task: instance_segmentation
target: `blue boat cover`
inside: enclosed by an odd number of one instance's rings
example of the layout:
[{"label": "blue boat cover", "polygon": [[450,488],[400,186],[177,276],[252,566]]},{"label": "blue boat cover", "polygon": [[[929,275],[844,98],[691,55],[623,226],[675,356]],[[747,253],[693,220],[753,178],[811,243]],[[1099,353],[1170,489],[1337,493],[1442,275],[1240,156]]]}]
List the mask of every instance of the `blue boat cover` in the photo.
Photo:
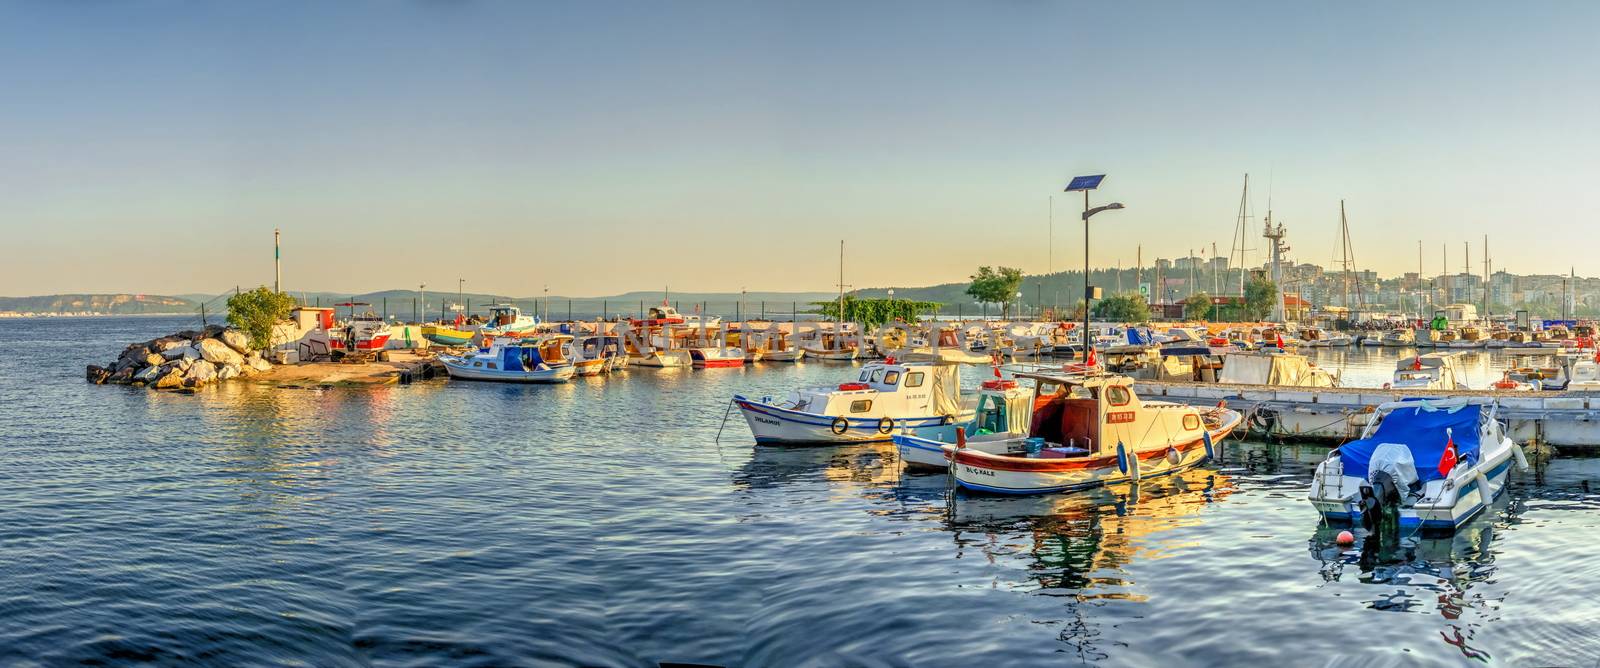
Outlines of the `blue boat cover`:
[{"label": "blue boat cover", "polygon": [[1130,327],[1125,330],[1129,345],[1147,345],[1151,343],[1152,339],[1151,333],[1148,329],[1136,327]]},{"label": "blue boat cover", "polygon": [[1419,479],[1423,482],[1444,478],[1437,469],[1447,442],[1446,428],[1451,429],[1457,453],[1457,466],[1470,466],[1477,463],[1479,455],[1479,423],[1481,406],[1471,405],[1442,410],[1423,403],[1415,407],[1398,408],[1386,415],[1371,438],[1355,440],[1340,447],[1340,455],[1346,474],[1365,478],[1373,451],[1383,443],[1404,444],[1411,452]]}]

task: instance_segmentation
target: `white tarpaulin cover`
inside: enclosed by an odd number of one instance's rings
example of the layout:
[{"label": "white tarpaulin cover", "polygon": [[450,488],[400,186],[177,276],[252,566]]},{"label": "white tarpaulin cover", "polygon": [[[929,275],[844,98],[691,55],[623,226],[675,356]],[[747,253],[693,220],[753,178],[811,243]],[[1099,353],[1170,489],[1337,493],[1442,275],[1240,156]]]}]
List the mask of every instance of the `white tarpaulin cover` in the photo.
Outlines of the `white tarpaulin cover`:
[{"label": "white tarpaulin cover", "polygon": [[1289,387],[1330,387],[1334,385],[1333,377],[1325,371],[1313,367],[1304,356],[1292,354],[1236,354],[1225,355],[1220,383],[1229,384],[1271,385]]}]

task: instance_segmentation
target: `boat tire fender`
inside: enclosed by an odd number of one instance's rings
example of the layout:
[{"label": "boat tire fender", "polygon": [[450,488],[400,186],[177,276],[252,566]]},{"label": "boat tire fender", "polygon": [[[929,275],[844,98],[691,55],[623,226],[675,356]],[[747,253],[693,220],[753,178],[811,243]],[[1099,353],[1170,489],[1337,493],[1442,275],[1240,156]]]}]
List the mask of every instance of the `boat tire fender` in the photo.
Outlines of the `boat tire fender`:
[{"label": "boat tire fender", "polygon": [[880,434],[888,434],[893,430],[894,422],[890,417],[882,417],[878,423],[877,429]]},{"label": "boat tire fender", "polygon": [[836,435],[843,435],[848,429],[848,421],[842,417],[835,417],[830,426],[830,431]]}]

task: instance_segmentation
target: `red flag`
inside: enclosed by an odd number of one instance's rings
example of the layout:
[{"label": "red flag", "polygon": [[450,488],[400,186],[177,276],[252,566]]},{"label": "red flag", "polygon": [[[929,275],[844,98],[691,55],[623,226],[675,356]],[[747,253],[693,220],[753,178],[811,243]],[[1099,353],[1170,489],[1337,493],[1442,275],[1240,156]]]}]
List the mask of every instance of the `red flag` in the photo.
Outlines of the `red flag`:
[{"label": "red flag", "polygon": [[1276,335],[1276,346],[1281,349],[1285,348],[1284,342],[1282,338],[1281,333]]},{"label": "red flag", "polygon": [[1447,441],[1445,449],[1441,457],[1438,467],[1440,474],[1447,476],[1454,467],[1457,462],[1457,458],[1456,449],[1453,443],[1453,433],[1447,428]]},{"label": "red flag", "polygon": [[1413,360],[1412,369],[1420,371],[1423,367],[1423,363],[1421,362],[1420,355]]},{"label": "red flag", "polygon": [[1085,364],[1089,367],[1093,367],[1097,365],[1094,348],[1090,347],[1087,354]]}]

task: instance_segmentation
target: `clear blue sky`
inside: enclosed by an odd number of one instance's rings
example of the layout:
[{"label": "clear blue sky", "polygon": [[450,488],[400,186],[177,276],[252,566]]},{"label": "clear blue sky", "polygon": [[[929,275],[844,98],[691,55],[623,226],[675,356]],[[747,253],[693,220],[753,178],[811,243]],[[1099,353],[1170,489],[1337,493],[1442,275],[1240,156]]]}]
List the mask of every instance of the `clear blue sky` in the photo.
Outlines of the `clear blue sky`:
[{"label": "clear blue sky", "polygon": [[[979,263],[1046,269],[1047,198],[1075,173],[1109,172],[1099,201],[1122,200],[1130,208],[1096,219],[1095,264],[1181,255],[1214,242],[1227,253],[1243,173],[1251,172],[1257,213],[1265,213],[1268,185],[1298,260],[1327,264],[1334,256],[1339,199],[1347,200],[1359,263],[1386,273],[1414,270],[1420,238],[1429,272],[1438,272],[1442,243],[1459,271],[1462,240],[1472,240],[1475,271],[1488,233],[1497,266],[1519,272],[1600,271],[1589,250],[1599,194],[1597,3],[1290,3],[834,2],[272,2],[11,2],[0,6],[0,216],[8,251],[0,269],[0,295],[77,291],[202,292],[271,281],[271,228],[284,229],[286,287],[352,291],[469,280],[469,287],[508,294],[596,295],[671,284],[675,290],[831,289],[839,238],[850,241],[847,281],[859,287],[960,281]],[[1057,194],[1056,268],[1082,265],[1080,201]]]}]

